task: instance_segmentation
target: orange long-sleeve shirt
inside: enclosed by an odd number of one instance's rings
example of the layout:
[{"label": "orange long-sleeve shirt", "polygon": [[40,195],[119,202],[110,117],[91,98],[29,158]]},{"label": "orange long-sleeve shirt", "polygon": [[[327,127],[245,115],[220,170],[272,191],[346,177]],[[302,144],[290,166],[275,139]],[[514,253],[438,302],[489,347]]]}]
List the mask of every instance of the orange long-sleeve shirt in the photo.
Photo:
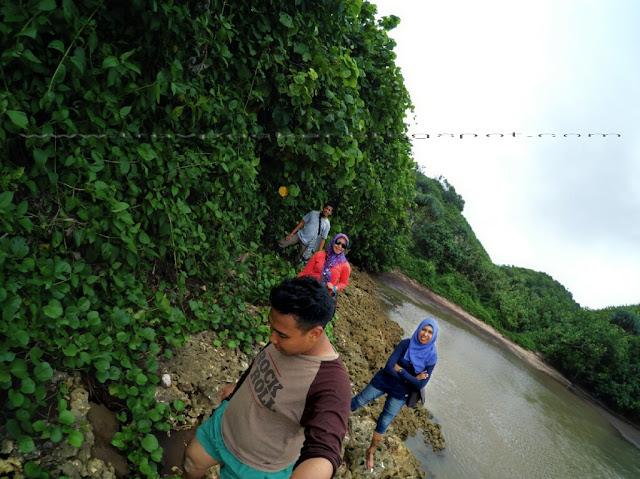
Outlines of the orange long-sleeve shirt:
[{"label": "orange long-sleeve shirt", "polygon": [[[319,251],[313,255],[303,270],[299,273],[298,277],[305,276],[311,276],[321,281],[322,281],[322,268],[323,268],[326,256],[326,251]],[[348,262],[343,262],[331,268],[331,283],[336,286],[338,291],[342,290],[348,285],[351,269]]]}]

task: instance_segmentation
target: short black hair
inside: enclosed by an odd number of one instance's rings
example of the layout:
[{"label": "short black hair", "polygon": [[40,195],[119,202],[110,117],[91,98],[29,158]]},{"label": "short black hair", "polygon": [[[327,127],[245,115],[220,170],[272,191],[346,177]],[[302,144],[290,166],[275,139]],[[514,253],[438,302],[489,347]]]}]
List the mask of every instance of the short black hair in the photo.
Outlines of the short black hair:
[{"label": "short black hair", "polygon": [[335,206],[333,202],[329,201],[327,201],[323,206],[323,210],[326,206],[331,206],[334,210],[335,208]]},{"label": "short black hair", "polygon": [[305,333],[317,326],[324,328],[332,318],[335,308],[335,303],[329,294],[327,287],[311,276],[304,276],[284,280],[271,290],[270,299],[271,306],[281,314],[292,314],[296,319],[298,328]]}]

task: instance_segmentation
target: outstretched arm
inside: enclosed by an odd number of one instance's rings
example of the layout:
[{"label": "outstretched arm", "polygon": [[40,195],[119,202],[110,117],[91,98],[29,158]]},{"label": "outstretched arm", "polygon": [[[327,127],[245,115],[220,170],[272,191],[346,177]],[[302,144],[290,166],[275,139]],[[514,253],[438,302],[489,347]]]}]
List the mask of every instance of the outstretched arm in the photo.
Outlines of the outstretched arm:
[{"label": "outstretched arm", "polygon": [[290,234],[286,236],[287,241],[305,225],[305,223],[304,221],[300,221],[296,227],[292,230]]},{"label": "outstretched arm", "polygon": [[333,474],[333,467],[330,461],[322,457],[315,457],[306,460],[299,464],[293,471],[289,479],[330,479]]},{"label": "outstretched arm", "polygon": [[331,478],[338,470],[342,461],[342,443],[347,430],[348,419],[350,411],[351,385],[348,375],[341,363],[332,361],[323,363],[308,391],[305,406],[299,423],[304,429],[304,440],[298,460],[294,466],[292,478]]}]

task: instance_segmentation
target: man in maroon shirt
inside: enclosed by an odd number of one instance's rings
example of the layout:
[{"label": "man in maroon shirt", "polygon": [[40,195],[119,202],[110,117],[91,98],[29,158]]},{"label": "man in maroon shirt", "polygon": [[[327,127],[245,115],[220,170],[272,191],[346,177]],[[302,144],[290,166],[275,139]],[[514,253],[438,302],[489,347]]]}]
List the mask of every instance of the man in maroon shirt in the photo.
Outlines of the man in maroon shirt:
[{"label": "man in maroon shirt", "polygon": [[326,479],[333,477],[341,463],[342,448],[350,407],[351,389],[347,371],[326,335],[324,328],[333,315],[333,302],[326,288],[313,277],[286,279],[270,293],[271,308],[268,319],[271,327],[270,344],[260,352],[238,383],[225,387],[220,396],[222,403],[209,419],[198,428],[196,436],[187,447],[184,467],[187,479],[200,479],[210,467],[220,464],[221,479],[283,478]]}]

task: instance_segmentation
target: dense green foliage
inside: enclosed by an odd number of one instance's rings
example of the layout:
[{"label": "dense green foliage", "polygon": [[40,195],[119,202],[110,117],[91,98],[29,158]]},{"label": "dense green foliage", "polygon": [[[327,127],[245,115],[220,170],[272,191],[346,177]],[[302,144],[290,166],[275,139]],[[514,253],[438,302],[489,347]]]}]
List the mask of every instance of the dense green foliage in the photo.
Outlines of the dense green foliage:
[{"label": "dense green foliage", "polygon": [[[126,406],[118,415],[124,426],[113,443],[125,452],[137,476],[154,476],[162,450],[151,433],[182,419],[183,404],[155,403],[158,360],[196,331],[212,327],[228,347],[245,347],[266,339],[265,307],[269,288],[294,271],[264,247],[291,229],[305,212],[330,198],[338,203],[332,231],[344,231],[352,238],[354,261],[374,271],[388,266],[403,238],[400,230],[414,192],[404,113],[411,106],[386,33],[398,19],[374,20],[375,7],[365,2],[328,0],[317,2],[184,2],[136,0],[128,2],[34,0],[2,3],[0,33],[2,39],[0,109],[0,304],[2,308],[0,356],[0,400],[3,406],[2,425],[24,454],[33,451],[40,439],[80,446],[84,438],[67,406],[65,387],[54,381],[55,370],[80,371],[93,378]],[[32,477],[47,476],[34,461],[26,466]],[[261,305],[258,315],[248,313],[247,304]]]},{"label": "dense green foliage", "polygon": [[[319,196],[336,204],[331,231],[347,233],[352,243],[352,259],[368,269],[379,270],[389,263],[404,237],[400,234],[388,235],[401,225],[414,193],[409,144],[404,118],[405,112],[411,106],[398,69],[394,63],[393,43],[373,19],[374,7],[365,3],[349,2],[338,7],[325,1],[324,6],[313,6],[314,30],[303,26],[309,19],[299,14],[292,17],[293,28],[284,29],[281,53],[284,58],[267,68],[260,63],[254,88],[261,90],[258,118],[266,135],[278,134],[277,142],[271,137],[263,138],[259,144],[261,159],[261,186],[271,214],[267,219],[267,237],[275,238],[292,229],[306,211],[320,208]],[[291,195],[283,201],[274,194],[274,185],[288,186]],[[385,28],[393,28],[398,20],[386,19],[382,22]]]},{"label": "dense green foliage", "polygon": [[413,236],[410,247],[402,259],[402,269],[432,289],[498,329],[526,348],[542,353],[548,361],[574,382],[584,387],[607,405],[637,422],[640,422],[640,306],[615,307],[596,311],[580,308],[566,288],[546,274],[519,267],[494,265],[462,215],[464,202],[445,179],[431,179],[416,171],[416,205],[409,218]]},{"label": "dense green foliage", "polygon": [[[387,33],[399,20],[393,17],[375,21],[375,7],[359,0],[306,2],[182,2],[139,0],[127,2],[37,0],[2,3],[0,74],[0,308],[0,401],[3,411],[0,425],[24,453],[33,452],[39,441],[66,442],[78,448],[83,442],[82,428],[68,408],[66,387],[56,379],[55,371],[79,371],[126,406],[117,415],[124,425],[113,443],[126,453],[136,476],[154,477],[163,452],[152,434],[182,420],[183,403],[155,403],[158,359],[167,357],[193,333],[208,328],[218,331],[217,344],[245,348],[267,339],[266,306],[270,287],[295,272],[269,248],[307,213],[329,199],[337,203],[331,233],[343,231],[351,238],[350,260],[372,272],[400,264],[407,272],[532,349],[540,351],[552,362],[618,410],[638,418],[640,308],[582,311],[563,287],[547,275],[520,268],[494,266],[462,215],[464,200],[445,179],[432,180],[414,171],[403,117],[411,106]],[[35,461],[24,466],[30,477],[48,477]]]}]

